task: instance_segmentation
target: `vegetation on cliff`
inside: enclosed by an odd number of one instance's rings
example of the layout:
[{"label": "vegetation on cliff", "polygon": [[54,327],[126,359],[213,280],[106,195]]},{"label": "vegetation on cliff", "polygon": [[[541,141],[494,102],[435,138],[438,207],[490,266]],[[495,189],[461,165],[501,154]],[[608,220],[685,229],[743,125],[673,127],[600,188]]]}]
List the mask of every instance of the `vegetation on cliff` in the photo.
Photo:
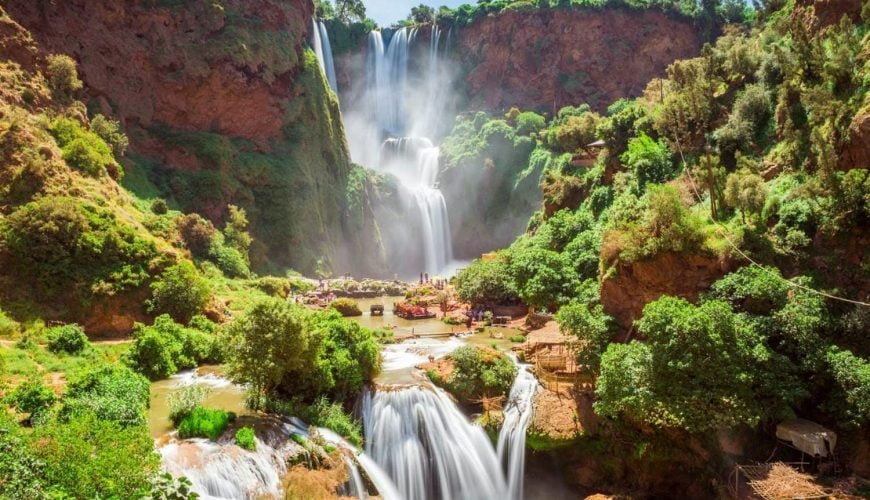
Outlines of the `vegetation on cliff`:
[{"label": "vegetation on cliff", "polygon": [[[560,111],[545,128],[529,134],[532,146],[508,175],[528,171],[541,183],[544,210],[532,216],[527,232],[493,260],[476,261],[456,278],[463,297],[482,302],[518,297],[531,306],[560,309],[557,317],[564,332],[578,338],[578,362],[598,374],[595,409],[601,415],[646,428],[689,433],[773,422],[796,414],[813,418],[846,432],[869,425],[870,413],[858,397],[870,388],[870,348],[857,332],[867,328],[867,302],[867,242],[869,165],[843,163],[841,152],[855,141],[866,140],[853,125],[868,110],[868,20],[845,16],[823,25],[810,8],[790,3],[753,28],[731,28],[699,57],[672,63],[665,79],[653,80],[639,99],[616,101],[601,117],[582,105]],[[645,286],[639,264],[653,269],[666,255],[696,256],[727,263],[709,283],[683,283],[680,299],[647,289],[657,299],[638,304],[635,324],[619,324],[610,318],[614,286]],[[453,133],[444,150],[448,173],[467,150],[475,154],[499,143],[491,137]],[[514,131],[509,122],[522,114],[512,111],[505,121],[476,116],[476,130],[496,128]],[[502,154],[515,152],[513,142],[499,145]],[[545,168],[536,169],[537,157],[552,159]],[[744,267],[726,275],[728,267]]]}]

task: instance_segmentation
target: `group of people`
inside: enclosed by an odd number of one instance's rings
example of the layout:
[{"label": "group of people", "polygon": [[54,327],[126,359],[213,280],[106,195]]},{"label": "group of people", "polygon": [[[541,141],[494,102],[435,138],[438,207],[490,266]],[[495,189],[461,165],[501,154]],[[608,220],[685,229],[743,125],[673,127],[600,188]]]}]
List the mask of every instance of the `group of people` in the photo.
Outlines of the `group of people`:
[{"label": "group of people", "polygon": [[428,273],[424,272],[420,272],[420,277],[419,284],[422,285],[426,284],[430,284],[438,290],[443,290],[447,285],[447,280],[443,279],[430,279]]}]

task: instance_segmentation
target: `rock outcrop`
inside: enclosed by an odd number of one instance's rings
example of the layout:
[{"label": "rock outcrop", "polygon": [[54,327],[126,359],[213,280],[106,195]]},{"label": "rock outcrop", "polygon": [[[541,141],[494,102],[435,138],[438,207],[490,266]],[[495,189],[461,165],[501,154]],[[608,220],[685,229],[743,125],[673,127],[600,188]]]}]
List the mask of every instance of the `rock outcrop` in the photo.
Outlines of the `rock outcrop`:
[{"label": "rock outcrop", "polygon": [[12,0],[3,4],[10,16],[30,31],[45,51],[68,54],[77,61],[85,88],[80,97],[92,110],[119,119],[130,138],[127,187],[143,197],[151,197],[156,192],[184,211],[196,211],[219,224],[226,215],[226,205],[232,203],[247,209],[256,243],[252,250],[255,267],[287,266],[310,272],[317,268],[374,272],[384,265],[359,249],[378,248],[371,211],[365,203],[350,204],[352,170],[337,102],[324,80],[313,53],[305,47],[314,7],[311,0],[243,0],[176,2],[89,0],[49,1]]},{"label": "rock outcrop", "polygon": [[675,60],[692,57],[699,51],[702,41],[699,30],[691,21],[679,19],[654,10],[596,9],[540,9],[507,12],[494,16],[489,16],[458,31],[454,52],[467,72],[464,84],[472,108],[501,110],[516,106],[522,109],[535,109],[552,113],[565,106],[587,103],[600,111],[619,98],[639,95],[652,78],[664,75],[666,67]]},{"label": "rock outcrop", "polygon": [[650,259],[633,262],[618,262],[611,276],[605,276],[601,285],[601,302],[606,313],[614,317],[621,326],[627,329],[631,327],[633,321],[640,318],[644,306],[664,295],[680,297],[693,301],[716,280],[733,270],[733,263],[704,255],[667,252]]}]

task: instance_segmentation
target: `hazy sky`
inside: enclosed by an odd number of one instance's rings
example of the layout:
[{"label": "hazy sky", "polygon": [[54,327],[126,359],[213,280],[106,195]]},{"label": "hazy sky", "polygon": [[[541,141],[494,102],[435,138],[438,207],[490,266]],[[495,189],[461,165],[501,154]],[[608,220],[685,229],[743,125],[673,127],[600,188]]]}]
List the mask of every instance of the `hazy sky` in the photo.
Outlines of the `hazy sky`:
[{"label": "hazy sky", "polygon": [[418,0],[364,0],[368,17],[372,18],[381,26],[387,26],[399,20],[407,17],[412,7],[419,5],[422,3],[430,5],[436,8],[442,5],[452,7],[456,7],[464,3],[475,4],[476,0],[438,0],[434,1]]}]

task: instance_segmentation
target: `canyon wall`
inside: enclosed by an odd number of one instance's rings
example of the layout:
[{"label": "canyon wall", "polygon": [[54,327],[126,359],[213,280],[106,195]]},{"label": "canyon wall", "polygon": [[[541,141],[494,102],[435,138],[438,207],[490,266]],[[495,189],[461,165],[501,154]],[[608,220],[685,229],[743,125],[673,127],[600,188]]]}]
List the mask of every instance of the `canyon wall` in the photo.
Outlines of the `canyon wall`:
[{"label": "canyon wall", "polygon": [[456,35],[454,53],[462,66],[462,81],[471,109],[505,110],[513,106],[553,113],[564,106],[585,103],[600,111],[619,98],[638,96],[651,79],[664,75],[666,67],[674,60],[693,57],[699,52],[702,42],[700,30],[692,21],[675,17],[653,10],[603,9],[541,9],[532,11],[510,11],[483,19],[459,30]]},{"label": "canyon wall", "polygon": [[197,211],[220,225],[229,202],[247,209],[255,240],[252,255],[256,267],[273,269],[288,266],[309,272],[317,268],[331,268],[339,273],[358,269],[372,273],[381,270],[384,263],[364,257],[378,254],[377,231],[372,229],[371,211],[366,202],[349,203],[366,186],[354,181],[337,100],[327,86],[312,51],[305,49],[313,8],[312,0],[226,0],[216,1],[138,0],[119,2],[111,0],[12,0],[3,4],[10,16],[27,28],[47,51],[70,54],[77,62],[85,88],[82,97],[92,112],[101,112],[120,121],[131,140],[124,185],[144,199],[162,195],[181,210]]}]

